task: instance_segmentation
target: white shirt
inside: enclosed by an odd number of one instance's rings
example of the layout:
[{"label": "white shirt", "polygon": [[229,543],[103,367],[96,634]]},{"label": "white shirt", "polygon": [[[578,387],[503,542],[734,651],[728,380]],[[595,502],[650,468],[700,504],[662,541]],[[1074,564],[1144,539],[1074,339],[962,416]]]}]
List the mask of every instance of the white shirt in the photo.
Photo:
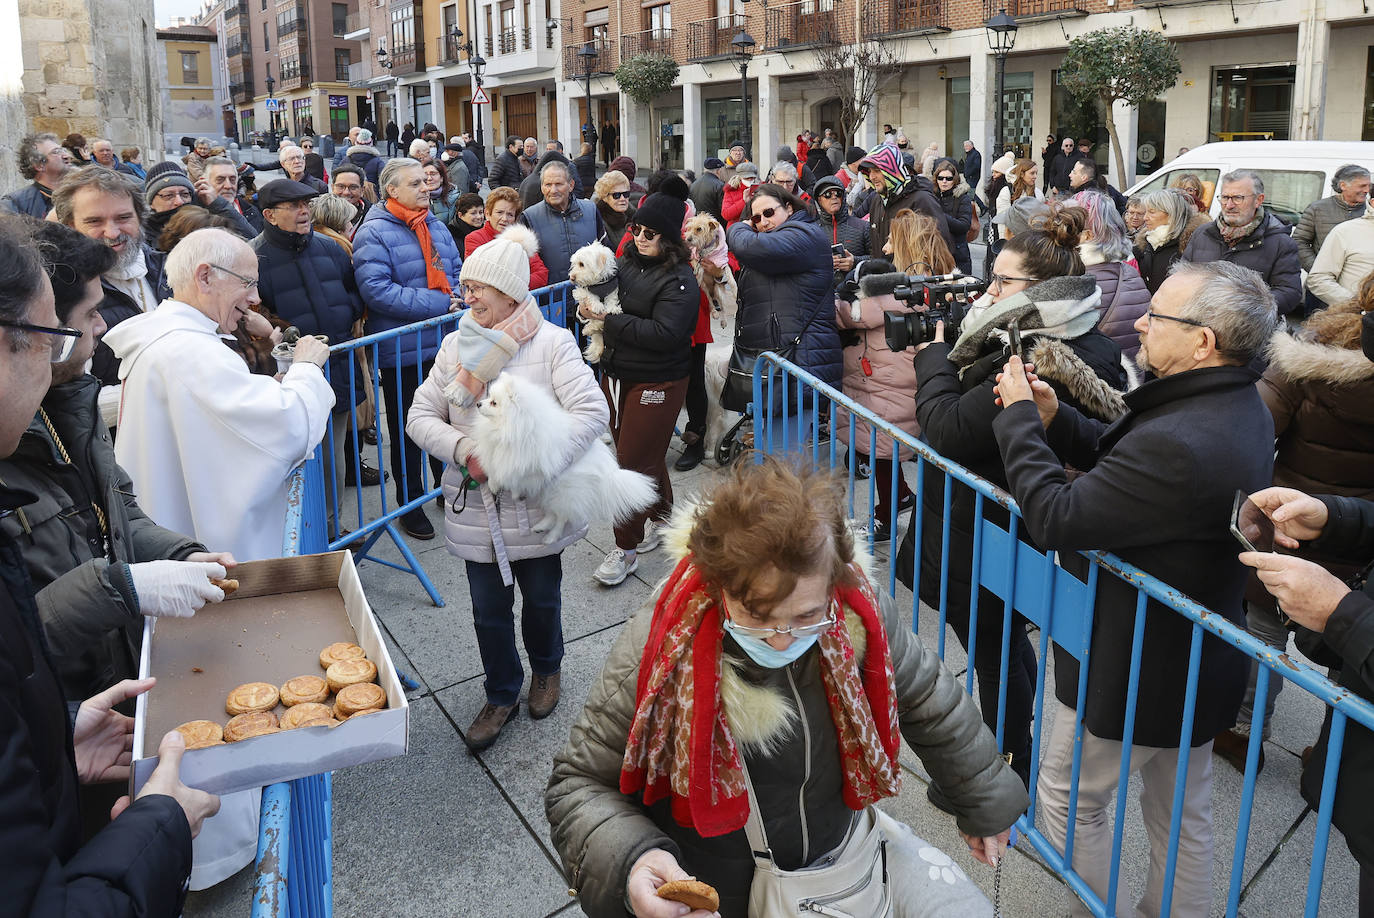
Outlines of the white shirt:
[{"label": "white shirt", "polygon": [[104,339],[121,361],[122,400],[115,457],[133,479],[140,504],[149,517],[166,528],[191,535],[214,551],[230,551],[240,561],[280,556],[283,542],[288,477],[321,441],[335,397],[320,368],[304,362],[293,365],[282,380],[251,374],[241,357],[223,343],[214,320],[186,304],[169,298],[152,312],[126,320],[109,331]]}]

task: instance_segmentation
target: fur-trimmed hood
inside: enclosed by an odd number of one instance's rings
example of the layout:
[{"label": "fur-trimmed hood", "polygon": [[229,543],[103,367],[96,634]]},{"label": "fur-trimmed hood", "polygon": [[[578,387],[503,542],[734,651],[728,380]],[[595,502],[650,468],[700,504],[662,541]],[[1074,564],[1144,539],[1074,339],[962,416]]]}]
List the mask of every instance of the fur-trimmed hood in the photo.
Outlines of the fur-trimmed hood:
[{"label": "fur-trimmed hood", "polygon": [[1294,382],[1307,381],[1337,385],[1363,382],[1374,378],[1374,365],[1359,348],[1349,349],[1302,339],[1281,330],[1274,333],[1268,345],[1269,365]]},{"label": "fur-trimmed hood", "polygon": [[1068,346],[1058,339],[1043,337],[1036,337],[1027,355],[1028,362],[1034,365],[1036,375],[1044,380],[1057,382],[1063,385],[1084,410],[1099,419],[1111,422],[1124,415],[1127,409],[1122,393],[1114,389],[1103,380]]}]

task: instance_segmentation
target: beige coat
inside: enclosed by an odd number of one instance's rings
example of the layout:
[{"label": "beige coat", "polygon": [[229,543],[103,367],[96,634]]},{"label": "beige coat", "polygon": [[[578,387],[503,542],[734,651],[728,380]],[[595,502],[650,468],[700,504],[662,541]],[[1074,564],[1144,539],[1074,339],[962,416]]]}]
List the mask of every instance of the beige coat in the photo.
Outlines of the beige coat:
[{"label": "beige coat", "polygon": [[[894,353],[888,348],[884,333],[884,311],[905,311],[905,305],[898,302],[890,292],[858,298],[859,320],[853,320],[850,303],[837,301],[836,324],[840,329],[857,329],[862,339],[861,344],[844,348],[843,393],[876,415],[914,436],[919,434],[915,404],[916,376],[910,352]],[[854,447],[856,452],[867,455],[873,447],[869,423],[856,416],[854,424]],[[848,444],[850,439],[849,412],[837,407],[833,429],[839,441]],[[893,439],[879,430],[874,456],[884,459],[891,459]],[[903,446],[898,452],[902,461],[910,459],[913,451]],[[863,361],[866,356],[871,375],[863,372]]]},{"label": "beige coat", "polygon": [[[475,406],[460,409],[447,400],[442,390],[454,379],[457,365],[457,332],[445,338],[428,378],[418,389],[406,422],[406,432],[423,450],[447,463],[442,479],[445,508],[444,532],[449,552],[465,560],[492,564],[497,560],[481,490],[461,493],[463,474],[458,464],[465,463],[475,446],[469,434],[477,414]],[[569,453],[579,454],[608,429],[609,415],[607,404],[570,331],[545,321],[532,339],[522,345],[503,370],[538,384],[552,393],[563,407],[579,420],[577,439]],[[544,515],[534,504],[506,497],[499,502],[499,522],[509,560],[518,560],[555,554],[586,534],[588,526],[568,527],[562,538],[546,546],[540,535],[529,528]]]},{"label": "beige coat", "polygon": [[1363,217],[1342,223],[1331,230],[1318,253],[1307,278],[1307,289],[1330,306],[1340,305],[1354,298],[1364,278],[1374,271],[1374,209],[1367,209]]}]

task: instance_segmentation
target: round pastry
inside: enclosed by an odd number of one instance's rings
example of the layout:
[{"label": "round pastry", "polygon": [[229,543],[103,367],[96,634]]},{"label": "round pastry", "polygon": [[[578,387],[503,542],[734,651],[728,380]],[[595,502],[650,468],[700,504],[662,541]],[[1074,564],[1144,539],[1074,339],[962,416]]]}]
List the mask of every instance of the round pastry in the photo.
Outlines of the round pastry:
[{"label": "round pastry", "polygon": [[187,750],[203,748],[223,743],[223,729],[217,722],[206,720],[195,720],[181,725],[175,728],[183,736]]},{"label": "round pastry", "polygon": [[332,725],[336,722],[329,706],[324,704],[312,702],[303,702],[289,708],[280,719],[280,725],[283,730],[294,729],[300,727],[322,724]]},{"label": "round pastry", "polygon": [[228,742],[237,742],[255,736],[279,732],[278,720],[275,714],[270,711],[258,711],[238,715],[230,719],[224,728],[224,739]]},{"label": "round pastry", "polygon": [[279,693],[276,687],[268,683],[254,682],[238,686],[229,693],[226,703],[226,712],[232,715],[238,715],[255,712],[270,711],[278,705]]},{"label": "round pastry", "polygon": [[333,711],[335,719],[340,722],[358,717],[364,715],[382,711],[385,708],[379,707],[373,707],[350,713],[343,713],[336,703]]},{"label": "round pastry", "polygon": [[327,669],[333,664],[345,660],[365,659],[365,651],[357,644],[346,642],[339,642],[330,645],[322,650],[320,654],[320,663],[322,668]]},{"label": "round pastry", "polygon": [[335,712],[348,716],[365,710],[385,708],[387,701],[385,692],[378,684],[368,682],[348,685],[340,689],[335,700]]},{"label": "round pastry", "polygon": [[280,687],[280,702],[287,707],[311,702],[318,703],[324,702],[328,698],[329,692],[328,685],[323,677],[312,675],[305,675],[290,679]]},{"label": "round pastry", "polygon": [[710,885],[700,881],[688,879],[684,880],[668,881],[658,887],[657,893],[659,897],[684,903],[694,910],[699,909],[714,912],[719,906],[719,897],[717,891]]},{"label": "round pastry", "polygon": [[337,692],[344,687],[353,684],[374,682],[377,676],[376,665],[367,659],[342,660],[332,664],[326,670],[326,675],[329,691]]}]

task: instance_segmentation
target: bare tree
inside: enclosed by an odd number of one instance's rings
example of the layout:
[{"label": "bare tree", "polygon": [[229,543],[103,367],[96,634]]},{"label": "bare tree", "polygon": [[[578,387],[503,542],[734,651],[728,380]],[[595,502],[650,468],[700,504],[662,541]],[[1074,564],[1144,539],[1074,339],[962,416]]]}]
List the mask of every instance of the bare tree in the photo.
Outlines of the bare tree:
[{"label": "bare tree", "polygon": [[859,125],[863,122],[873,105],[876,95],[893,76],[901,72],[903,66],[890,45],[870,40],[863,40],[852,44],[839,44],[821,47],[816,52],[820,81],[838,97],[840,105],[840,134],[845,145],[851,143]]}]

